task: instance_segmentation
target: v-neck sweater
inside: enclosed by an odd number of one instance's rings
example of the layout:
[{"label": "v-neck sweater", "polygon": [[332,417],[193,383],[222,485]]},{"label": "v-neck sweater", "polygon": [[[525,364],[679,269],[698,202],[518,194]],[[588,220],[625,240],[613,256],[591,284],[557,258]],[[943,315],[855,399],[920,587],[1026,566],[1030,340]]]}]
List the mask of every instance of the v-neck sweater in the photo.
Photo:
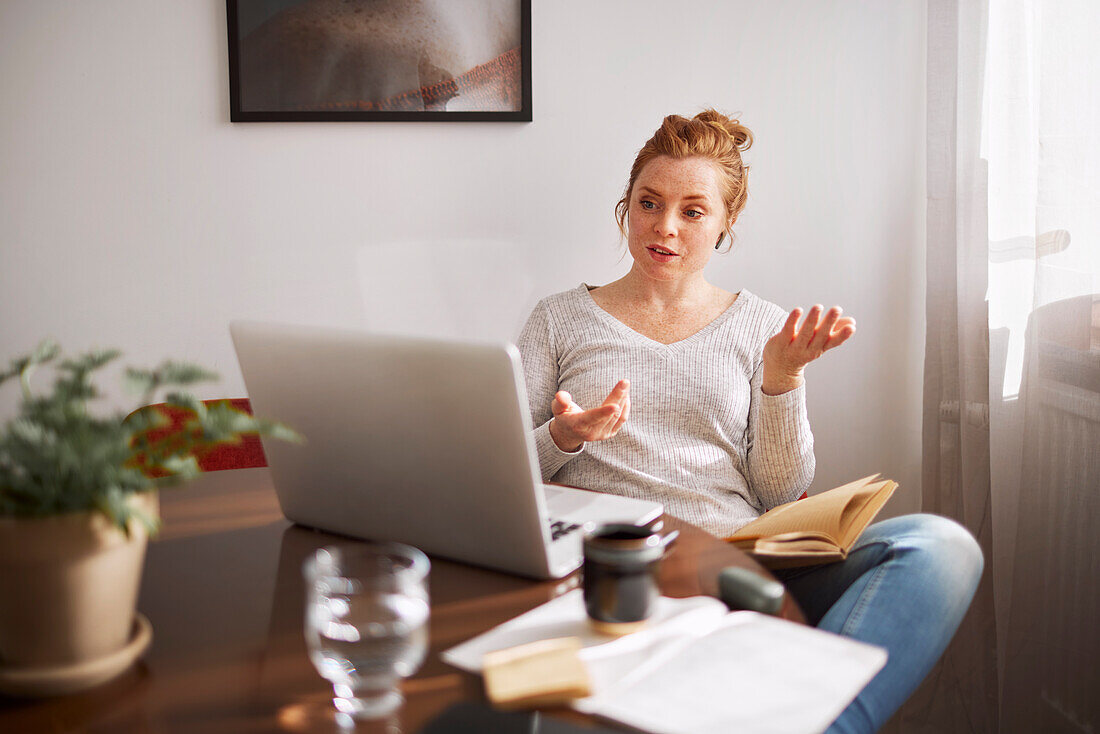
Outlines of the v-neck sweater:
[{"label": "v-neck sweater", "polygon": [[[812,436],[805,408],[805,385],[774,397],[762,393],[762,353],[765,342],[781,328],[787,316],[782,309],[743,289],[728,309],[688,338],[667,345],[635,331],[600,307],[592,298],[587,285],[547,297],[537,304],[518,338],[542,480],[664,503],[667,512],[724,538],[766,510],[797,498],[812,482],[815,465]],[[549,432],[554,394],[565,389],[585,409],[600,406],[619,379],[630,379],[630,415],[618,434],[607,440],[587,443],[574,453],[560,451]]]}]

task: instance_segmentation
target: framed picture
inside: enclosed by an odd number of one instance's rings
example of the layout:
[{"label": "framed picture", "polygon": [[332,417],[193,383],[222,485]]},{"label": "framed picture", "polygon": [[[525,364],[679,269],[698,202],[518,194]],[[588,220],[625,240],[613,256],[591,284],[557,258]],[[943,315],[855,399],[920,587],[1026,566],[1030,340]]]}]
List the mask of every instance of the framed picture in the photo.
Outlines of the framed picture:
[{"label": "framed picture", "polygon": [[531,0],[227,0],[231,120],[235,122],[291,121],[531,121]]}]

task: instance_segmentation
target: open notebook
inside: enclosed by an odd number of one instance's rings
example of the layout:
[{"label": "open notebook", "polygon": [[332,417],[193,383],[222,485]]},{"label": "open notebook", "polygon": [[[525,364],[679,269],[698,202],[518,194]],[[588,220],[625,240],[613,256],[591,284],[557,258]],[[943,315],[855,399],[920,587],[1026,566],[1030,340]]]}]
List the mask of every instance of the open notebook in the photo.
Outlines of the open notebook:
[{"label": "open notebook", "polygon": [[844,560],[856,541],[896,489],[896,482],[873,475],[815,495],[776,507],[741,528],[727,540],[751,555],[763,565],[771,569],[814,565]]}]

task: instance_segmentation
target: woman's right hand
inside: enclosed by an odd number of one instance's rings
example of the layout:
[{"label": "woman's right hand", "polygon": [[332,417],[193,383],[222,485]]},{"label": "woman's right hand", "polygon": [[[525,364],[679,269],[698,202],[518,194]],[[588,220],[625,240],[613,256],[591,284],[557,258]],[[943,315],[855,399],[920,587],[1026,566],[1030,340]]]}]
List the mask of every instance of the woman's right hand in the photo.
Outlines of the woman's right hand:
[{"label": "woman's right hand", "polygon": [[624,379],[618,382],[600,407],[587,410],[583,409],[573,401],[571,395],[565,391],[557,391],[552,406],[553,418],[549,427],[550,434],[558,448],[567,452],[576,452],[585,442],[605,440],[614,436],[626,421],[630,411],[629,381]]}]

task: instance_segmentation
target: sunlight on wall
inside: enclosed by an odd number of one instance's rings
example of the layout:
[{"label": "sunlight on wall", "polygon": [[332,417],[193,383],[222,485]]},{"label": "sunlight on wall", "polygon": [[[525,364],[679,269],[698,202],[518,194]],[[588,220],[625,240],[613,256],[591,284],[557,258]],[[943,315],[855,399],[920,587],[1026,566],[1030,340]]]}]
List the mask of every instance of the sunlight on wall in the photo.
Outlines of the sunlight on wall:
[{"label": "sunlight on wall", "polygon": [[536,300],[536,286],[521,246],[512,242],[464,240],[441,240],[432,242],[380,244],[361,247],[357,255],[357,272],[366,328],[373,331],[435,337],[514,341]]}]

